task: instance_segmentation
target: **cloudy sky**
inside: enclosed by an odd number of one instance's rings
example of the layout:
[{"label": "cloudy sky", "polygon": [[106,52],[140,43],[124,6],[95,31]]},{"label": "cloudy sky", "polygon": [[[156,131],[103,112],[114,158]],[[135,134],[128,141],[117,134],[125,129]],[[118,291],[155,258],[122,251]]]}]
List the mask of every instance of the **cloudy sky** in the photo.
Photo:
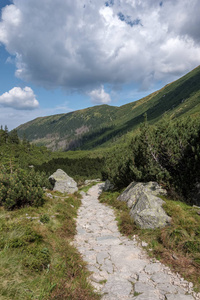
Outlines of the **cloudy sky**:
[{"label": "cloudy sky", "polygon": [[138,99],[162,87],[166,84],[180,77],[200,64],[200,0],[194,0],[77,0],[0,0],[0,124],[6,125],[11,129],[25,122],[40,116],[63,113],[95,105],[106,104],[119,106]]}]

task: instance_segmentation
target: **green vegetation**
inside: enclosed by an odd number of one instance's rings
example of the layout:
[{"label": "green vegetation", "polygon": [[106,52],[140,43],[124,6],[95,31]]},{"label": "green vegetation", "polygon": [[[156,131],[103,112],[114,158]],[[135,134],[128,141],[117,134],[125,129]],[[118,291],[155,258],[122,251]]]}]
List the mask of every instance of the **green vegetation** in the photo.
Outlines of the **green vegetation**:
[{"label": "green vegetation", "polygon": [[71,244],[76,231],[75,219],[77,210],[81,203],[79,194],[71,195],[62,195],[51,191],[52,199],[45,196],[44,187],[49,187],[48,176],[44,173],[36,172],[32,165],[38,163],[43,163],[51,158],[51,153],[43,147],[37,147],[31,144],[25,139],[20,141],[15,130],[10,134],[6,127],[0,129],[0,237],[0,299],[17,299],[21,300],[26,299],[99,299],[98,295],[94,293],[92,288],[87,280],[88,273],[78,251]]},{"label": "green vegetation", "polygon": [[17,169],[9,175],[4,169],[0,171],[0,205],[2,205],[6,208],[10,210],[15,208],[29,205],[32,206],[41,206],[44,202],[44,193],[43,186],[49,186],[49,183],[46,178],[45,174],[41,173],[37,173],[33,170],[27,171],[21,169]]},{"label": "green vegetation", "polygon": [[27,207],[12,211],[6,211],[2,206],[0,209],[0,231],[1,235],[0,242],[0,299],[14,299],[18,300],[37,299],[99,299],[99,296],[95,294],[87,280],[88,273],[85,268],[85,265],[76,249],[71,244],[75,231],[76,226],[74,218],[76,217],[77,210],[80,204],[80,200],[78,194],[59,197],[58,193],[52,192],[53,199],[46,198],[43,206],[38,208],[34,207]]},{"label": "green vegetation", "polygon": [[200,214],[199,207],[192,207],[182,202],[172,200],[162,197],[162,198],[166,203],[164,206],[165,211],[171,216],[172,220],[171,225],[161,229],[152,230],[148,229],[139,229],[130,217],[126,204],[116,199],[119,193],[105,192],[100,195],[100,202],[108,204],[115,208],[119,229],[121,233],[130,237],[137,236],[148,243],[147,250],[151,257],[155,257],[170,267],[174,272],[178,272],[186,279],[193,282],[197,290],[200,290]]},{"label": "green vegetation", "polygon": [[21,139],[25,133],[29,140],[39,145],[46,145],[49,149],[56,150],[71,150],[80,149],[85,150],[97,148],[98,146],[104,147],[111,146],[114,144],[119,145],[125,141],[129,136],[129,132],[135,131],[143,120],[144,113],[147,113],[149,121],[151,125],[155,124],[162,119],[164,114],[170,119],[176,119],[189,116],[197,118],[200,114],[200,92],[199,88],[200,74],[200,66],[178,80],[165,86],[165,87],[142,99],[119,107],[114,107],[106,105],[101,105],[65,114],[50,116],[36,119],[18,127],[17,130]]},{"label": "green vegetation", "polygon": [[85,186],[85,185],[80,188],[79,191],[83,191],[83,192],[87,193],[90,188],[100,182],[91,182],[91,183]]},{"label": "green vegetation", "polygon": [[13,130],[12,132],[8,132],[6,125],[4,130],[1,125],[0,134],[0,165],[4,167],[9,173],[12,173],[14,170],[19,168],[24,169],[28,169],[29,166],[34,165],[39,162],[42,163],[52,158],[52,153],[44,147],[37,147],[29,142],[24,136],[22,140],[18,139],[17,131]]},{"label": "green vegetation", "polygon": [[[200,92],[199,88],[200,66],[178,80],[166,86],[160,90],[138,101],[119,107],[111,107],[107,105],[97,106],[67,114],[46,117],[37,119],[20,126],[17,130],[21,138],[25,133],[30,141],[46,144],[52,149],[80,149],[76,151],[71,151],[63,153],[52,153],[35,162],[35,169],[49,174],[59,168],[63,169],[81,184],[85,179],[101,177],[114,183],[117,189],[125,187],[132,181],[146,181],[153,180],[163,184],[174,198],[181,198],[191,204],[198,204],[200,200],[199,189],[199,165],[200,107]],[[141,127],[145,113],[148,119]]]},{"label": "green vegetation", "polygon": [[133,181],[157,181],[163,185],[173,197],[180,198],[189,203],[198,205],[200,201],[198,188],[198,184],[200,176],[199,163],[200,165],[200,126],[199,119],[194,119],[188,118],[177,121],[170,121],[165,117],[157,126],[150,126],[146,119],[140,128],[130,144],[129,149],[122,155],[120,159],[117,156],[108,161],[104,170],[103,177],[108,178],[114,183],[117,188],[123,188]]},{"label": "green vegetation", "polygon": [[70,176],[73,177],[80,185],[85,179],[90,178],[101,178],[101,173],[103,169],[104,164],[104,160],[103,158],[95,157],[97,158],[92,158],[85,156],[86,157],[76,158],[69,158],[65,157],[61,158],[55,158],[51,160],[40,165],[35,165],[35,170],[40,171],[44,171],[49,175],[50,175],[58,169],[62,169],[64,171]]}]

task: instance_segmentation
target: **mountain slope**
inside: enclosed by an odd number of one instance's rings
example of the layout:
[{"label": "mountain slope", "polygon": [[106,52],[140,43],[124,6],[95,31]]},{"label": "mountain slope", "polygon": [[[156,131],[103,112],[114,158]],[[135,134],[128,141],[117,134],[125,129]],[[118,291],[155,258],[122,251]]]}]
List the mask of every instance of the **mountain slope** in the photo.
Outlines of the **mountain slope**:
[{"label": "mountain slope", "polygon": [[115,139],[124,134],[135,129],[144,119],[143,114],[147,113],[149,122],[153,124],[161,119],[164,114],[170,118],[177,118],[189,115],[196,117],[200,115],[200,66],[176,81],[167,85],[161,89],[140,100],[119,107],[115,107],[107,105],[102,105],[89,108],[69,113],[40,118],[34,120],[22,125],[17,128],[20,138],[25,134],[28,139],[35,143],[44,145],[53,150],[61,149],[66,150],[79,148],[84,149],[91,149],[97,146],[111,143]]}]

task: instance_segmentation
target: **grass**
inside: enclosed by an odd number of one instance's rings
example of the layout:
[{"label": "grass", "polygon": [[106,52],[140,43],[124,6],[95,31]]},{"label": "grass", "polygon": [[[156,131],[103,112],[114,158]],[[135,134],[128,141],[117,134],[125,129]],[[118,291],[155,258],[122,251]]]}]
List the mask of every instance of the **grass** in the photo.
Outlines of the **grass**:
[{"label": "grass", "polygon": [[87,280],[88,273],[78,251],[73,247],[71,242],[76,232],[75,218],[77,214],[77,210],[80,205],[80,197],[78,193],[74,195],[65,195],[61,197],[58,193],[52,191],[53,199],[47,198],[43,207],[38,208],[32,207],[26,207],[19,210],[11,211],[5,211],[1,206],[0,211],[0,258],[0,299],[4,300],[13,299],[17,300],[30,299],[46,300],[61,299],[81,299],[86,300],[95,299],[99,299],[99,295],[95,294],[91,286]]},{"label": "grass", "polygon": [[107,281],[107,279],[106,279],[99,281],[99,284],[103,284],[102,285],[106,283]]},{"label": "grass", "polygon": [[167,213],[172,219],[171,225],[161,229],[149,230],[151,229],[140,229],[130,217],[128,208],[127,208],[125,203],[117,200],[119,193],[103,192],[100,197],[100,202],[110,205],[115,208],[116,214],[116,218],[118,222],[118,226],[121,233],[130,237],[134,235],[139,236],[140,239],[148,243],[147,250],[150,257],[155,257],[163,263],[169,266],[173,272],[178,272],[187,280],[193,282],[195,291],[200,291],[200,216],[198,213],[200,209],[196,207],[192,207],[180,201],[174,201],[165,197],[161,197],[165,201],[164,208]]},{"label": "grass", "polygon": [[85,186],[85,185],[80,188],[79,191],[83,191],[83,192],[87,193],[90,188],[95,185],[101,182],[91,182],[91,183]]}]

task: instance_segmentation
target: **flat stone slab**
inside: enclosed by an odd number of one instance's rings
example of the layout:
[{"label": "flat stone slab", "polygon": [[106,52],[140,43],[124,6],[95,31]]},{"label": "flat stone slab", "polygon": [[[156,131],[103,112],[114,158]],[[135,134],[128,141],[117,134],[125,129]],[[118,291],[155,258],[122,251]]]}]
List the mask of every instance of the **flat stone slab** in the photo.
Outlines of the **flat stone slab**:
[{"label": "flat stone slab", "polygon": [[102,264],[104,263],[105,259],[109,257],[109,256],[108,252],[104,251],[100,252],[99,252],[96,257],[97,263],[101,265]]},{"label": "flat stone slab", "polygon": [[120,241],[117,237],[113,236],[99,236],[101,237],[97,237],[97,239],[96,239],[99,244],[110,245],[119,245],[120,243]]},{"label": "flat stone slab", "polygon": [[156,283],[170,283],[170,276],[168,274],[164,274],[161,272],[159,272],[155,274],[151,277],[151,281],[152,280]]},{"label": "flat stone slab", "polygon": [[166,295],[166,299],[169,300],[193,300],[194,298],[190,295],[176,294],[177,295],[168,294],[170,295]]},{"label": "flat stone slab", "polygon": [[153,274],[159,272],[161,269],[161,265],[158,263],[150,263],[152,264],[148,264],[145,268],[145,272],[148,274]]},{"label": "flat stone slab", "polygon": [[145,292],[133,298],[135,300],[158,300],[160,299],[158,295],[154,292]]},{"label": "flat stone slab", "polygon": [[103,293],[109,294],[116,297],[115,299],[120,299],[123,297],[129,297],[130,294],[133,288],[132,284],[126,280],[122,278],[110,277],[112,278],[109,278],[102,290]]},{"label": "flat stone slab", "polygon": [[134,291],[137,293],[144,293],[144,290],[146,294],[147,292],[149,293],[153,292],[151,293],[155,293],[155,288],[152,286],[146,283],[140,282],[136,282],[134,286]]},{"label": "flat stone slab", "polygon": [[176,294],[178,292],[178,288],[176,286],[166,283],[160,283],[162,284],[158,284],[158,288],[161,294],[165,295],[168,294]]}]

